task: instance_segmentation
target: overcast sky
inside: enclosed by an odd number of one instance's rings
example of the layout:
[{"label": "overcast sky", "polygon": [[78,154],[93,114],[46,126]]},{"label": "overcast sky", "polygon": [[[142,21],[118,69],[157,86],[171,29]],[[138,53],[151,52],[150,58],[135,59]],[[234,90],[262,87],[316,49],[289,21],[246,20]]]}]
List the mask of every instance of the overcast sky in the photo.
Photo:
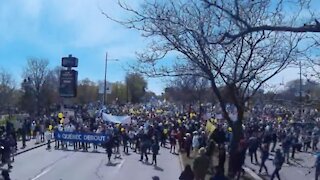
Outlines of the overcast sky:
[{"label": "overcast sky", "polygon": [[[104,75],[104,64],[105,54],[108,50],[109,58],[113,59],[116,58],[121,61],[108,63],[108,82],[124,81],[125,71],[123,67],[128,63],[135,61],[135,52],[143,49],[147,44],[146,40],[142,38],[138,32],[126,29],[120,25],[106,19],[100,12],[99,7],[109,14],[116,17],[126,17],[116,4],[116,0],[10,0],[0,0],[0,67],[4,68],[13,73],[18,83],[21,79],[22,70],[25,65],[28,58],[35,57],[49,59],[51,67],[59,66],[61,61],[61,57],[71,54],[79,58],[79,79],[89,78],[93,80],[102,80]],[[283,81],[287,81],[298,78],[298,70],[287,70],[271,80],[270,84],[278,84]],[[165,83],[158,79],[148,79],[149,89],[159,94],[163,91]],[[137,7],[141,0],[128,1],[131,6]]]}]

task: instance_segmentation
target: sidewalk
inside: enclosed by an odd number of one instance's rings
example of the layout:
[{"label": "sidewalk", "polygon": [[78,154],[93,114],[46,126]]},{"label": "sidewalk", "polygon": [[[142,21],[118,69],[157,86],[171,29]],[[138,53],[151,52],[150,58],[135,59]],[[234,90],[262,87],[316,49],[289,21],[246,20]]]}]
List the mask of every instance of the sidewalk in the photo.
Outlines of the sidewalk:
[{"label": "sidewalk", "polygon": [[22,148],[22,141],[18,141],[17,144],[18,149],[15,154],[15,156],[23,153],[34,149],[42,146],[46,145],[46,142],[41,142],[43,143],[36,144],[36,139],[32,139],[28,141],[26,141],[26,147],[24,148]]}]

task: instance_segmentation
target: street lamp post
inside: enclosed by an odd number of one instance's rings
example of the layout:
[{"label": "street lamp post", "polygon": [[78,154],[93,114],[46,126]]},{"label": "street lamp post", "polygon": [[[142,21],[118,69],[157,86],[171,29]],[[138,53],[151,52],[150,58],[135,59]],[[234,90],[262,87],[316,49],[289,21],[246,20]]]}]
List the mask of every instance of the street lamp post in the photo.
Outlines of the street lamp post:
[{"label": "street lamp post", "polygon": [[107,83],[107,64],[108,60],[118,61],[118,59],[108,59],[108,53],[106,52],[105,64],[105,68],[104,81],[104,85],[103,100],[103,105],[105,105],[106,107],[107,101],[106,103],[107,99],[107,92],[106,94],[107,87],[106,89]]}]

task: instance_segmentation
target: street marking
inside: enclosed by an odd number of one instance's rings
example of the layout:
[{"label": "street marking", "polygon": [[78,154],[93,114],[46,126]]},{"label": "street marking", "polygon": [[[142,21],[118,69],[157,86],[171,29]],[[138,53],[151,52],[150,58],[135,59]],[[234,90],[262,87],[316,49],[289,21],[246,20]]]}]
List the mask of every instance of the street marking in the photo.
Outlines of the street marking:
[{"label": "street marking", "polygon": [[256,180],[264,180],[260,177],[254,172],[249,168],[245,167],[242,168]]},{"label": "street marking", "polygon": [[119,165],[119,169],[121,169],[124,164],[125,160],[124,158],[123,161],[122,159]]},{"label": "street marking", "polygon": [[50,171],[51,171],[52,168],[49,168],[45,170],[36,176],[35,178],[31,179],[32,180],[37,180],[38,179]]}]

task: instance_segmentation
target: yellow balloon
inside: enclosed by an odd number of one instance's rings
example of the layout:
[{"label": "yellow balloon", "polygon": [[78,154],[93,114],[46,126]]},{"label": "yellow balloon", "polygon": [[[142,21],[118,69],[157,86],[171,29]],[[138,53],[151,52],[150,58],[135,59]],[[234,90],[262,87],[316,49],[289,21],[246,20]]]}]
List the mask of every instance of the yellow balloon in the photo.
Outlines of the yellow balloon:
[{"label": "yellow balloon", "polygon": [[58,118],[63,118],[63,113],[59,113],[58,116]]},{"label": "yellow balloon", "polygon": [[49,125],[49,129],[50,131],[54,128],[53,127],[52,125]]},{"label": "yellow balloon", "polygon": [[232,128],[230,126],[228,129],[229,132],[232,132]]}]

